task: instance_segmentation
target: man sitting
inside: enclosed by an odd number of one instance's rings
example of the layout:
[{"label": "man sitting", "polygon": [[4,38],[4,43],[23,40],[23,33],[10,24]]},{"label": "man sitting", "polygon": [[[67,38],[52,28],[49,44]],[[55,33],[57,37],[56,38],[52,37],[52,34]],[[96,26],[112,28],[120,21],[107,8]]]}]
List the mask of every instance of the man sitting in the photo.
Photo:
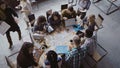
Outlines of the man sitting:
[{"label": "man sitting", "polygon": [[72,18],[76,18],[76,12],[73,7],[74,6],[70,6],[66,9],[62,10],[62,14],[63,20],[69,19]]}]

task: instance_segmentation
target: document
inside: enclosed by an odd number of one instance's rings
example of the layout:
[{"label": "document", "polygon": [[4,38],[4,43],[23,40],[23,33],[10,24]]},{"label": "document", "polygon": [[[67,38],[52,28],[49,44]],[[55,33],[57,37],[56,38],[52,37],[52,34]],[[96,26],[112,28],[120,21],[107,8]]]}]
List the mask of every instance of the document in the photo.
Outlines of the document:
[{"label": "document", "polygon": [[76,23],[75,18],[73,18],[65,20],[65,25],[66,27],[76,25]]},{"label": "document", "polygon": [[64,46],[62,45],[60,46],[56,46],[56,49],[55,50],[57,54],[64,54],[68,52],[68,46]]},{"label": "document", "polygon": [[6,23],[2,21],[0,21],[0,34],[3,35],[5,34],[10,27],[11,26]]}]

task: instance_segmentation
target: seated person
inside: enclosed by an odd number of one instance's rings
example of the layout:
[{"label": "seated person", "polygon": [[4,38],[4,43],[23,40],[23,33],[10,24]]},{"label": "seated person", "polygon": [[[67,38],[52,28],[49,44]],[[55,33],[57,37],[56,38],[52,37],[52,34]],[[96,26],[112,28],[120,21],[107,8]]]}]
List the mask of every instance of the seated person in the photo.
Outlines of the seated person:
[{"label": "seated person", "polygon": [[86,15],[86,13],[89,8],[91,4],[91,1],[89,0],[79,0],[78,5],[77,15],[81,17],[80,18],[82,21]]},{"label": "seated person", "polygon": [[47,25],[45,16],[42,15],[38,17],[37,22],[34,27],[34,32],[37,33],[42,32],[46,32],[46,25]]},{"label": "seated person", "polygon": [[51,50],[47,52],[49,53],[45,54],[47,55],[45,62],[45,68],[61,68],[62,60],[62,58],[60,57],[58,57],[57,53],[55,51]]},{"label": "seated person", "polygon": [[80,40],[79,36],[75,36],[73,39],[74,46],[73,47],[70,52],[67,52],[69,53],[65,55],[65,59],[67,66],[67,68],[81,68],[81,61],[85,55],[86,48],[85,50],[85,48],[81,48],[80,41]]},{"label": "seated person", "polygon": [[76,18],[76,12],[73,7],[74,6],[69,6],[68,9],[66,9],[62,10],[62,16],[63,20],[69,19],[72,18]]},{"label": "seated person", "polygon": [[87,48],[87,50],[88,54],[92,56],[94,52],[94,51],[96,48],[96,31],[93,32],[92,30],[88,29],[85,31],[85,36],[86,38],[84,42],[81,46],[81,47],[85,48],[83,47]]},{"label": "seated person", "polygon": [[84,26],[85,24],[89,27],[87,28],[93,31],[95,30],[95,26],[96,26],[98,30],[99,28],[95,21],[95,16],[96,15],[92,14],[90,15],[88,16],[90,17],[86,17],[83,21],[83,25],[81,26]]},{"label": "seated person", "polygon": [[33,55],[34,44],[33,46],[33,44],[29,42],[25,42],[22,47],[17,57],[17,65],[22,68],[27,68],[33,66],[37,66],[38,64],[36,61],[36,60]]},{"label": "seated person", "polygon": [[60,28],[61,22],[61,15],[56,11],[54,12],[53,13],[48,19],[48,23],[50,23],[50,24],[53,28],[54,29],[58,28],[59,26]]}]

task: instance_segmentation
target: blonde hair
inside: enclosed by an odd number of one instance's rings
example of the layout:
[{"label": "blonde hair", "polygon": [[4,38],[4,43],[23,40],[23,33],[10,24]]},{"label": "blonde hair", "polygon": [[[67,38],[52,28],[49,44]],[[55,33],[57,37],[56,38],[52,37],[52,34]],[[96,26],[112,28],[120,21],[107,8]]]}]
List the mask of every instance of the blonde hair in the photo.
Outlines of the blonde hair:
[{"label": "blonde hair", "polygon": [[88,20],[90,24],[96,23],[95,22],[95,16],[96,15],[93,14],[89,15]]},{"label": "blonde hair", "polygon": [[75,46],[79,46],[79,45],[81,41],[79,37],[80,36],[75,35],[77,36],[74,36],[73,41],[75,45]]}]

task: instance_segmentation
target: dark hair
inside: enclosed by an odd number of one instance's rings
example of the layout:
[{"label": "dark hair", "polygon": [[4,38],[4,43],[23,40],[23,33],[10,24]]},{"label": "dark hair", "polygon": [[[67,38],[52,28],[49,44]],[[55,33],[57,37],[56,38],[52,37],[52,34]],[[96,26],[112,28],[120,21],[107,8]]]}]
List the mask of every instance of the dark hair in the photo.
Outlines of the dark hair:
[{"label": "dark hair", "polygon": [[2,1],[0,0],[0,5],[5,4],[4,1]]},{"label": "dark hair", "polygon": [[42,24],[42,23],[46,22],[46,20],[45,16],[42,15],[38,17],[37,24],[38,25]]},{"label": "dark hair", "polygon": [[68,9],[68,10],[73,11],[74,10],[73,6],[69,6]]},{"label": "dark hair", "polygon": [[93,31],[89,29],[88,28],[85,32],[85,36],[88,38],[91,38],[93,34]]},{"label": "dark hair", "polygon": [[30,53],[29,55],[29,48],[34,47],[34,44],[29,42],[24,42],[24,44],[23,44],[21,49],[20,52],[20,53],[24,54],[24,55],[29,57]]},{"label": "dark hair", "polygon": [[47,59],[50,63],[51,68],[58,68],[57,55],[55,51],[51,50],[49,51],[48,51],[47,55]]},{"label": "dark hair", "polygon": [[56,11],[54,12],[53,13],[51,17],[51,18],[54,22],[54,16],[57,16],[59,20],[61,18],[60,14]]}]

